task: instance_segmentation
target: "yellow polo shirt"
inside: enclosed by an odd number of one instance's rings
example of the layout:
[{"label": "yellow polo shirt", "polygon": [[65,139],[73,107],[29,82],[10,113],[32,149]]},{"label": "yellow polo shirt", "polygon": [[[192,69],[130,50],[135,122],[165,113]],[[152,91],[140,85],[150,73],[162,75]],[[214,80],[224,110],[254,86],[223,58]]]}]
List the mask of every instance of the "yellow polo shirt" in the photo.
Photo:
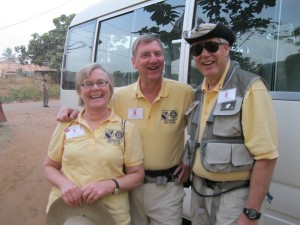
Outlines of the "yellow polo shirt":
[{"label": "yellow polo shirt", "polygon": [[135,83],[117,90],[111,100],[111,105],[115,112],[123,118],[133,123],[138,130],[142,139],[144,151],[144,166],[146,170],[158,170],[167,169],[179,164],[180,162],[184,144],[184,133],[187,123],[187,119],[184,114],[189,105],[193,101],[194,91],[190,85],[176,81],[163,78],[162,87],[155,101],[151,104],[144,96],[140,89],[139,80]]},{"label": "yellow polo shirt", "polygon": [[[256,160],[265,159],[273,159],[278,157],[277,128],[275,114],[272,103],[272,100],[265,86],[261,80],[256,80],[250,87],[245,96],[242,107],[242,125],[245,143],[247,147]],[[196,151],[195,161],[193,167],[193,171],[197,176],[215,181],[225,181],[246,180],[250,179],[251,171],[243,171],[222,173],[210,172],[203,167],[200,157],[200,150],[199,147]],[[207,119],[222,88],[225,77],[229,69],[230,63],[229,62],[223,75],[218,84],[213,90],[209,91],[206,79],[204,79],[201,90],[205,93],[204,95],[201,118],[200,124],[199,141],[200,143]]]},{"label": "yellow polo shirt", "polygon": [[[116,178],[124,175],[123,169],[123,165],[130,166],[135,166],[143,164],[143,150],[141,140],[137,130],[132,123],[127,121],[125,125],[125,144],[124,146],[123,129],[121,122],[121,118],[112,112],[109,118],[98,126],[94,131],[91,131],[82,116],[83,111],[79,114],[78,118],[71,122],[58,123],[58,124],[51,138],[48,150],[48,154],[51,159],[62,164],[61,172],[70,180],[80,187],[82,187],[89,183]],[[130,222],[128,195],[126,191],[116,195],[108,195],[100,199],[113,216],[118,225],[126,225]],[[47,211],[50,206],[60,195],[59,189],[54,186],[50,193]]]}]

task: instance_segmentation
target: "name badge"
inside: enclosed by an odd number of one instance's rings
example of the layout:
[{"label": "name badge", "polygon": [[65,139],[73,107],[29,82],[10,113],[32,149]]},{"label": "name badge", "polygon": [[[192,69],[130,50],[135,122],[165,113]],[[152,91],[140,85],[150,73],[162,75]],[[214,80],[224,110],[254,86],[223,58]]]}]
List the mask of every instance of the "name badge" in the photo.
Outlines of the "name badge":
[{"label": "name badge", "polygon": [[219,92],[218,99],[218,103],[223,103],[235,101],[236,97],[236,88],[234,88],[232,89],[226,90]]},{"label": "name badge", "polygon": [[65,129],[66,139],[74,138],[85,134],[85,132],[83,128],[79,125],[75,125],[70,127],[69,127]]},{"label": "name badge", "polygon": [[128,110],[128,119],[143,119],[143,115],[144,109],[142,108],[131,108],[129,109]]}]

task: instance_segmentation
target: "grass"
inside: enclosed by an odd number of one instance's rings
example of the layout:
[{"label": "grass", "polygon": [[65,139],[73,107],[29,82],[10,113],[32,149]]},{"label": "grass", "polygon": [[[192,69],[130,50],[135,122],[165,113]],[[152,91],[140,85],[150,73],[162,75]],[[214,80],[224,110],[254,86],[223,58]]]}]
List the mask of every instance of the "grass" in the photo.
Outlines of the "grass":
[{"label": "grass", "polygon": [[[3,103],[15,102],[32,101],[38,101],[42,100],[43,96],[40,86],[42,81],[42,77],[10,77],[6,78],[0,78],[0,101]],[[59,99],[60,89],[59,84],[54,83],[51,79],[51,77],[46,77],[49,90],[49,98]]]}]

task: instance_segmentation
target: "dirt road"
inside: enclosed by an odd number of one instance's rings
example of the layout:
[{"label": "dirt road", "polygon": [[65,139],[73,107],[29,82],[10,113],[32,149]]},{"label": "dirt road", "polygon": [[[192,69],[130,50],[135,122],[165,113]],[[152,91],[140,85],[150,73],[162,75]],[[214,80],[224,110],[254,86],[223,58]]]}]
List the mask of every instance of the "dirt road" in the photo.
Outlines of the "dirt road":
[{"label": "dirt road", "polygon": [[49,139],[56,125],[55,117],[60,106],[58,100],[49,100],[50,107],[46,108],[42,107],[42,102],[31,102],[3,104],[3,108],[7,119],[6,123],[0,123],[0,225],[45,225],[45,217],[46,219],[45,209],[49,192],[51,187],[49,183],[44,179],[43,175],[42,164],[47,152],[47,147],[49,143]]}]

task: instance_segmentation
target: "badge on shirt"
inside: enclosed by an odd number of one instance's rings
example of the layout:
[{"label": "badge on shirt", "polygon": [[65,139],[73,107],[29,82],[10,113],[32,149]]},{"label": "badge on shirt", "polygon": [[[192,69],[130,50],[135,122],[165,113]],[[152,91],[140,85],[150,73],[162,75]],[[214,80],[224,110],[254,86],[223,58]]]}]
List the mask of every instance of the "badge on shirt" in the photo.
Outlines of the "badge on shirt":
[{"label": "badge on shirt", "polygon": [[124,135],[123,132],[124,131],[119,130],[106,128],[105,130],[105,134],[104,138],[105,138],[107,143],[114,144],[120,144],[122,140]]},{"label": "badge on shirt", "polygon": [[164,124],[172,124],[176,123],[176,122],[178,115],[178,110],[174,109],[172,110],[162,110],[161,113],[161,120],[162,120]]},{"label": "badge on shirt", "polygon": [[79,125],[73,125],[75,126],[71,126],[67,128],[64,130],[66,135],[66,139],[74,138],[85,134],[85,132],[83,128]]},{"label": "badge on shirt", "polygon": [[236,88],[231,89],[227,90],[226,90],[219,92],[218,99],[218,103],[222,103],[231,102],[235,101],[236,97]]},{"label": "badge on shirt", "polygon": [[224,111],[233,110],[235,109],[236,101],[232,102],[223,103],[221,106],[220,111]]},{"label": "badge on shirt", "polygon": [[143,115],[144,109],[142,108],[129,108],[128,111],[128,119],[143,119]]}]

